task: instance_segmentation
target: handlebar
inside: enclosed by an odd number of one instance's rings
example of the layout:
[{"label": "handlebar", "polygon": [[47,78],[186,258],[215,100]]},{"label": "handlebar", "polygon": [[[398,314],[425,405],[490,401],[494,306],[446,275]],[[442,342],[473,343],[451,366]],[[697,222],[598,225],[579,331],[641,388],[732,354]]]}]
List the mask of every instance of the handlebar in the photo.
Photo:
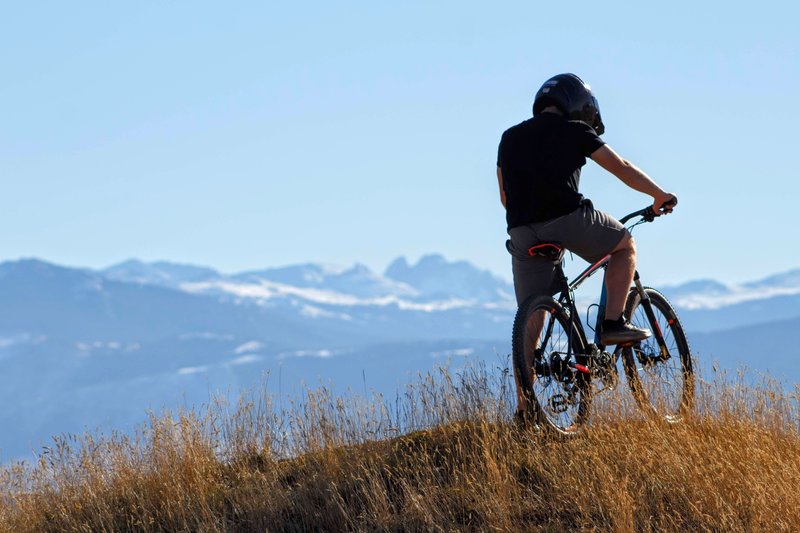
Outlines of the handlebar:
[{"label": "handlebar", "polygon": [[634,212],[627,215],[619,220],[623,225],[633,218],[641,216],[644,222],[653,222],[655,218],[672,211],[672,207],[677,204],[677,200],[673,198],[674,201],[668,201],[660,207],[666,211],[663,213],[658,213],[652,209],[652,205]]},{"label": "handlebar", "polygon": [[651,222],[658,216],[653,210],[651,205],[645,208],[631,213],[620,219],[620,223],[624,225],[630,220],[636,217],[642,216],[645,222]]}]

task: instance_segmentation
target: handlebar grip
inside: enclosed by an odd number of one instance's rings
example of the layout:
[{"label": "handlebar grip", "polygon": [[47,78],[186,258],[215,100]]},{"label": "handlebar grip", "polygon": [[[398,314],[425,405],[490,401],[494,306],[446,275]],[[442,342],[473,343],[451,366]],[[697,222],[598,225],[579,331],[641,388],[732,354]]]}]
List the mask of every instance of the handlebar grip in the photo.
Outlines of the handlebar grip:
[{"label": "handlebar grip", "polygon": [[658,212],[653,209],[652,205],[646,207],[642,209],[629,214],[620,219],[620,223],[625,224],[632,219],[640,216],[647,222],[653,222],[655,218],[672,211],[670,207],[674,207],[677,203],[677,198],[673,196],[671,200],[666,202],[662,205],[662,209],[666,208],[670,210],[663,212]]},{"label": "handlebar grip", "polygon": [[660,206],[659,211],[663,211],[663,213],[667,213],[671,213],[673,208],[677,205],[678,201],[676,197],[672,195],[671,199],[664,203]]}]

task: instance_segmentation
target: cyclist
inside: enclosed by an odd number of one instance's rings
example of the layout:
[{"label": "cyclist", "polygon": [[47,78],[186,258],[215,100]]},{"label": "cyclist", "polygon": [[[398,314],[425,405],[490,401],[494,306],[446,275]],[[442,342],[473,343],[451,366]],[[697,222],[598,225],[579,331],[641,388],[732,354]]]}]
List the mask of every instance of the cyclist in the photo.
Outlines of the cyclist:
[{"label": "cyclist", "polygon": [[[530,254],[529,250],[537,244],[554,243],[573,252],[592,264],[610,254],[606,275],[607,302],[600,339],[607,346],[641,340],[650,336],[650,331],[632,326],[623,317],[624,304],[635,273],[635,244],[628,230],[610,215],[594,209],[592,202],[579,193],[580,173],[588,157],[633,189],[652,196],[654,211],[668,214],[677,203],[677,196],[663,190],[641,170],[621,157],[600,138],[605,129],[597,101],[589,86],[576,75],[567,73],[554,76],[545,82],[535,96],[532,118],[510,128],[503,133],[498,149],[497,172],[501,201],[506,210],[509,239],[505,244],[512,257],[512,270],[517,305],[533,295],[554,295],[557,291],[553,259]],[[545,317],[543,313],[535,318],[534,331],[540,331]],[[519,414],[525,409],[523,398],[517,379]]]}]

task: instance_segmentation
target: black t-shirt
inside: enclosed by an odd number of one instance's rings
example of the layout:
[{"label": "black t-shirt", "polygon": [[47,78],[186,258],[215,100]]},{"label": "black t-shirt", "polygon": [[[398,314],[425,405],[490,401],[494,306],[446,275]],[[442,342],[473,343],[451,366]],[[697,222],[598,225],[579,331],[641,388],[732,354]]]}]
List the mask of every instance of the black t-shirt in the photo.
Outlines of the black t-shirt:
[{"label": "black t-shirt", "polygon": [[507,223],[509,228],[552,219],[569,213],[580,207],[583,197],[579,192],[580,174],[588,156],[605,144],[588,124],[578,121],[570,121],[554,113],[542,113],[503,132],[498,151],[497,165],[502,169],[503,186],[506,197]]}]

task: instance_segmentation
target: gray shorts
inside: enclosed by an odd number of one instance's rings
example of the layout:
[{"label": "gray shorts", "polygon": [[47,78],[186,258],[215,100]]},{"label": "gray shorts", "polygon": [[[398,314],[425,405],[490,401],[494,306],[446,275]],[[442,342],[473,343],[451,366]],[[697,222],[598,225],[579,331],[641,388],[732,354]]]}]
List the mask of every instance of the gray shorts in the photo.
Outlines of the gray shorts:
[{"label": "gray shorts", "polygon": [[505,244],[512,257],[512,270],[517,304],[521,305],[530,295],[553,295],[559,291],[558,281],[555,275],[555,266],[550,259],[528,255],[529,248],[536,244],[548,242],[556,243],[591,263],[597,262],[614,249],[629,231],[617,220],[604,212],[595,210],[589,201],[571,213],[551,220],[515,227],[508,230],[510,238]]}]

